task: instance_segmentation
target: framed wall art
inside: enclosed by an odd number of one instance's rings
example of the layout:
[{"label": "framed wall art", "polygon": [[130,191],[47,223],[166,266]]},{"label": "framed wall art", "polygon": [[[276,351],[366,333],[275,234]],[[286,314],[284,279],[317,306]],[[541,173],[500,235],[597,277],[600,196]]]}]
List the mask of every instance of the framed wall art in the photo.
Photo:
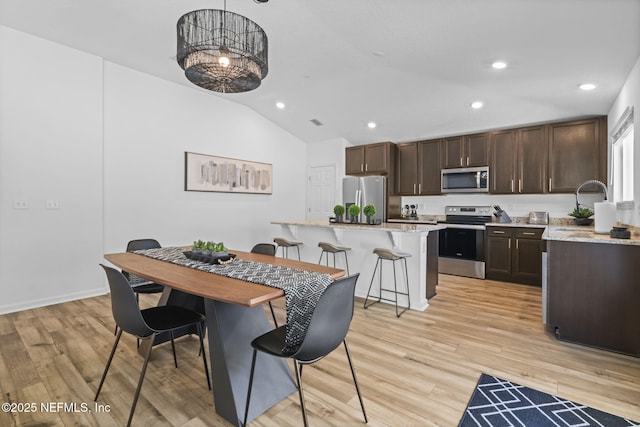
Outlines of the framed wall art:
[{"label": "framed wall art", "polygon": [[272,194],[272,164],[256,162],[189,152],[185,152],[185,191],[222,192],[266,194]]}]

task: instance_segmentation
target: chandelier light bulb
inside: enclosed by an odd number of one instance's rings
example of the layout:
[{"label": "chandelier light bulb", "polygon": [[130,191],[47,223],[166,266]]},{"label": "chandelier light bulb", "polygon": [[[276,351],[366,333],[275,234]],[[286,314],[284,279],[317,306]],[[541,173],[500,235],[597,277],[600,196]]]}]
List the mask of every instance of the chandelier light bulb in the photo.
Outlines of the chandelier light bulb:
[{"label": "chandelier light bulb", "polygon": [[228,67],[230,63],[230,62],[229,58],[225,56],[222,56],[218,58],[218,62],[221,66],[226,67]]}]

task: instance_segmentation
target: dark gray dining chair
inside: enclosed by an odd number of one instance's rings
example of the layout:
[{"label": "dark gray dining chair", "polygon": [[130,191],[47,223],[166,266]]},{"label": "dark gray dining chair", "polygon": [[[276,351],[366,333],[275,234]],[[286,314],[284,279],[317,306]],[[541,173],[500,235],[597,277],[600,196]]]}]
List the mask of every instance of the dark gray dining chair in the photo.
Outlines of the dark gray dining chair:
[{"label": "dark gray dining chair", "polygon": [[[130,273],[123,271],[123,273],[130,283],[138,301],[139,301],[139,294],[150,294],[163,292],[164,286],[147,280]],[[139,250],[161,248],[161,246],[157,240],[153,239],[136,239],[128,242],[126,250],[128,252],[133,252]]]},{"label": "dark gray dining chair", "polygon": [[[264,255],[275,256],[277,250],[275,245],[270,243],[258,243],[251,249],[251,253],[264,254]],[[278,325],[276,317],[271,301],[269,301],[268,304],[271,312],[275,327],[278,327]]]},{"label": "dark gray dining chair", "polygon": [[145,356],[131,408],[127,426],[131,424],[153,346],[153,342],[157,334],[166,332],[170,333],[174,362],[177,368],[177,361],[173,336],[173,331],[186,327],[195,326],[198,332],[200,348],[206,377],[209,390],[211,390],[211,385],[204,347],[202,327],[205,317],[200,313],[178,306],[159,306],[141,310],[139,308],[133,291],[125,276],[119,270],[100,264],[105,270],[111,292],[111,304],[113,316],[117,326],[117,335],[94,398],[96,402],[99,395],[123,332],[123,331],[135,336],[139,339],[151,341]]},{"label": "dark gray dining chair", "polygon": [[303,365],[317,362],[332,352],[342,343],[344,346],[363,414],[365,423],[368,422],[363,402],[346,339],[354,311],[354,299],[355,285],[360,273],[352,275],[335,281],[329,285],[319,300],[313,312],[305,337],[299,346],[289,351],[285,351],[286,324],[254,339],[251,343],[253,353],[243,426],[246,426],[250,405],[250,401],[257,355],[258,351],[277,357],[293,359],[304,424],[308,426],[301,376]]}]

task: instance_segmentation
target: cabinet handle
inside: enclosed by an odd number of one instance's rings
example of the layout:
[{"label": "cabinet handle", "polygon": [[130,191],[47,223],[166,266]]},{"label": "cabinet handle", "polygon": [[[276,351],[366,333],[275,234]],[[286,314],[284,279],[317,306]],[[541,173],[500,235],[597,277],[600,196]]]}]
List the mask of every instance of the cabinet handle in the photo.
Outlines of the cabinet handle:
[{"label": "cabinet handle", "polygon": [[511,192],[514,192],[514,181],[512,178],[511,183]]},{"label": "cabinet handle", "polygon": [[511,249],[511,240],[509,240],[508,243],[508,249]]},{"label": "cabinet handle", "polygon": [[365,171],[368,171],[368,164],[365,164]]},{"label": "cabinet handle", "polygon": [[421,194],[421,183],[419,183],[418,186],[418,194]]},{"label": "cabinet handle", "polygon": [[414,182],[413,187],[413,194],[416,194],[416,185]]},{"label": "cabinet handle", "polygon": [[494,230],[493,233],[496,234],[505,234],[505,233],[504,231],[500,231]]},{"label": "cabinet handle", "polygon": [[365,171],[364,170],[364,164],[361,164],[361,172]]},{"label": "cabinet handle", "polygon": [[469,166],[469,156],[467,156],[466,161],[466,165]]},{"label": "cabinet handle", "polygon": [[518,192],[521,193],[522,191],[522,181],[521,179],[517,180],[519,181],[519,186],[518,184],[519,189]]},{"label": "cabinet handle", "polygon": [[464,166],[463,162],[463,158],[461,156],[460,158],[460,166]]},{"label": "cabinet handle", "polygon": [[516,239],[516,250],[519,250],[519,241],[520,240]]},{"label": "cabinet handle", "polygon": [[536,234],[532,232],[523,232],[523,235],[532,235],[532,236]]},{"label": "cabinet handle", "polygon": [[550,193],[552,189],[552,180],[553,179],[549,178],[549,185],[548,189]]}]

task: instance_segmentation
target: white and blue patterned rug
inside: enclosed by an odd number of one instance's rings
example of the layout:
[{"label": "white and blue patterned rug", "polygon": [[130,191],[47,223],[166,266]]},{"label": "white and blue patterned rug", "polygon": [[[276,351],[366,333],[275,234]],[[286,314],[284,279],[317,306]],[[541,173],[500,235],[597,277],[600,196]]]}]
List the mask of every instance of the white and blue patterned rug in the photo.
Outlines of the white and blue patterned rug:
[{"label": "white and blue patterned rug", "polygon": [[509,426],[530,427],[615,427],[640,426],[638,422],[623,418],[583,405],[488,375],[483,373],[481,376],[458,427],[505,427]]}]

